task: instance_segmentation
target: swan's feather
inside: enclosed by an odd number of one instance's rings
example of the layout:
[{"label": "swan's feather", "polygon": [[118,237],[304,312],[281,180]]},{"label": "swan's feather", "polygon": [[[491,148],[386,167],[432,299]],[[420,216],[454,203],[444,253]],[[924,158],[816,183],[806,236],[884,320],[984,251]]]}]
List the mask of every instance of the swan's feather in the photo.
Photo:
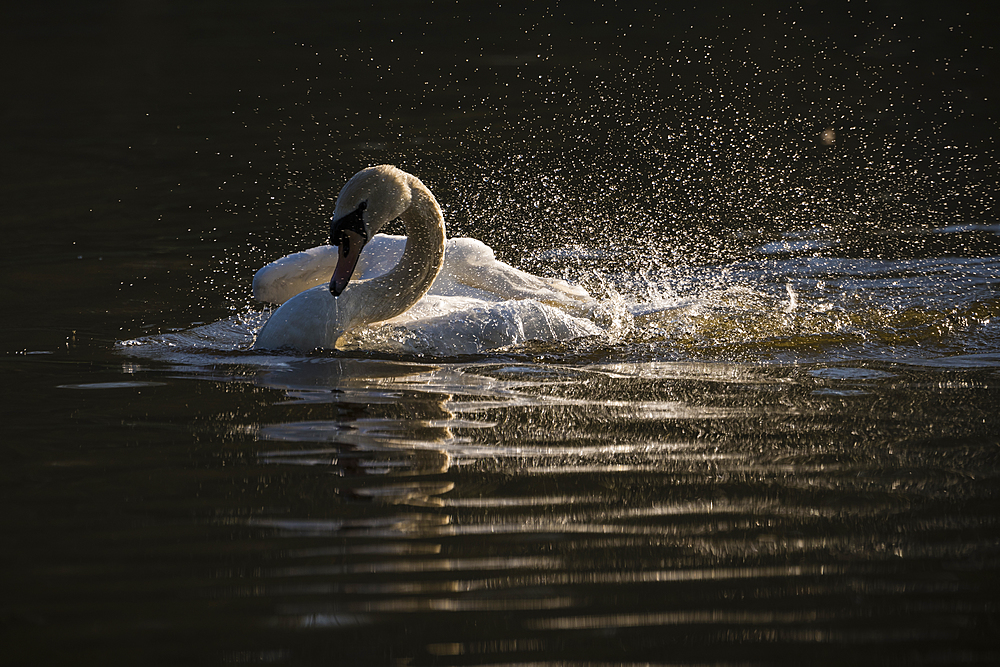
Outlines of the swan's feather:
[{"label": "swan's feather", "polygon": [[[462,296],[488,301],[531,299],[571,307],[587,305],[593,302],[586,290],[559,279],[538,277],[518,269],[496,259],[492,249],[480,241],[469,238],[453,238],[446,241],[444,266],[427,294],[443,296]],[[256,300],[280,304],[306,289],[328,283],[337,262],[337,247],[326,245],[291,254],[267,265],[258,271],[253,280],[253,293]],[[378,234],[369,242],[360,258],[354,274],[357,279],[366,280],[385,274],[397,264],[402,254],[407,237]]]},{"label": "swan's feather", "polygon": [[524,344],[530,341],[560,341],[602,334],[602,330],[590,320],[572,316],[558,309],[530,299],[489,302],[463,297],[448,297],[427,295],[411,309],[396,318],[346,334],[340,341],[347,349],[373,347],[389,352],[411,354],[430,354],[451,356],[476,353]]},{"label": "swan's feather", "polygon": [[282,304],[297,294],[317,285],[329,282],[338,261],[338,251],[336,246],[323,245],[289,255],[268,264],[257,271],[253,279],[252,287],[254,298],[260,301],[278,304]]}]

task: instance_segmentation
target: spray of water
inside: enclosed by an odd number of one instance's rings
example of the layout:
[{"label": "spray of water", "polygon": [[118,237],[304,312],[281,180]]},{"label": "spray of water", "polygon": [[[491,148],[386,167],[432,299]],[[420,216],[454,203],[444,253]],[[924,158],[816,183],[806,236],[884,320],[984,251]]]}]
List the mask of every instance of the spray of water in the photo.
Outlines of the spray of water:
[{"label": "spray of water", "polygon": [[[746,358],[836,349],[848,353],[884,354],[900,345],[941,344],[952,336],[975,348],[995,342],[996,300],[990,295],[997,267],[991,262],[946,262],[915,268],[902,263],[942,257],[996,256],[995,171],[989,152],[964,133],[949,96],[901,92],[894,80],[915,70],[862,49],[851,54],[789,32],[780,43],[762,43],[747,35],[677,37],[637,58],[634,51],[610,58],[606,48],[571,59],[544,46],[505,58],[483,49],[421,84],[410,77],[421,62],[381,61],[378,53],[336,53],[334,64],[317,57],[312,77],[288,85],[302,89],[295,105],[276,109],[256,100],[253,117],[261,121],[275,169],[245,175],[245,191],[257,198],[252,211],[233,203],[227,213],[254,219],[242,242],[231,234],[213,269],[233,312],[249,313],[248,280],[255,268],[285,253],[323,242],[335,192],[351,173],[366,164],[391,162],[420,175],[442,202],[451,236],[475,236],[492,246],[500,258],[529,271],[582,283],[602,304],[593,316],[607,332],[606,346],[646,346],[655,355]],[[965,279],[973,289],[935,300],[943,283]],[[451,85],[472,71],[485,82],[478,90]],[[460,103],[442,100],[447,91],[464,91]]]}]

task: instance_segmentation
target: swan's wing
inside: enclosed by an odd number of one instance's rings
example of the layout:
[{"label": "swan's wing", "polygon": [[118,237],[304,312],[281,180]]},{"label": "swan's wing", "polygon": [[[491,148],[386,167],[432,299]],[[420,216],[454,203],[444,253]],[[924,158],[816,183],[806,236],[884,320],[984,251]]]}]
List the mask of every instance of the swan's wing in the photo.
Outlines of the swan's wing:
[{"label": "swan's wing", "polygon": [[325,245],[288,255],[259,269],[253,279],[253,293],[256,300],[281,304],[304,290],[329,282],[337,263],[338,251],[336,246]]},{"label": "swan's wing", "polygon": [[355,280],[365,280],[379,276],[389,272],[400,262],[407,240],[407,236],[376,234],[366,245],[359,258],[354,274]]},{"label": "swan's wing", "polygon": [[[330,245],[324,245],[288,255],[265,266],[256,273],[253,280],[253,293],[256,300],[281,304],[297,294],[313,287],[329,283],[336,267],[338,259],[338,247]],[[406,237],[379,234],[373,237],[358,260],[354,275],[359,281],[384,274],[397,264],[405,246]]]},{"label": "swan's wing", "polygon": [[601,335],[602,329],[589,320],[573,316],[559,309],[528,299],[492,303],[466,297],[426,295],[413,308],[397,317],[347,334],[347,347],[376,348],[391,352],[445,355],[473,354],[523,344],[533,340],[550,342],[571,340],[580,337]]},{"label": "swan's wing", "polygon": [[488,307],[495,302],[490,299],[481,299],[469,296],[441,295],[428,293],[409,309],[388,321],[389,322],[408,325],[421,326],[423,322],[437,318],[445,318],[465,312],[474,312]]},{"label": "swan's wing", "polygon": [[470,296],[487,300],[502,301],[531,299],[565,308],[576,309],[590,304],[593,300],[583,287],[571,285],[560,279],[538,277],[497,260],[491,248],[478,240],[466,238],[449,239],[446,248],[445,263],[440,274],[432,292],[443,295]]},{"label": "swan's wing", "polygon": [[[571,285],[559,279],[541,278],[515,268],[496,259],[492,249],[476,239],[459,238],[447,240],[444,266],[431,288],[430,295],[471,298],[491,302],[530,299],[566,306],[592,301],[583,288]],[[302,291],[329,282],[338,261],[337,246],[325,245],[288,255],[261,268],[253,278],[253,293],[257,300],[281,304]],[[407,237],[378,234],[372,238],[359,258],[354,274],[356,280],[366,280],[386,273],[399,263]]]}]

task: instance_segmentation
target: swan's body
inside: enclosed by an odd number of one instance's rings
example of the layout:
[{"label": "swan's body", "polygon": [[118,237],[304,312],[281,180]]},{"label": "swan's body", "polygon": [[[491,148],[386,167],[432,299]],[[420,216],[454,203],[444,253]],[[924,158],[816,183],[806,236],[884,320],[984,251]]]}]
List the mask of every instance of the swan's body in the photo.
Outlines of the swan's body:
[{"label": "swan's body", "polygon": [[[489,247],[474,239],[445,239],[443,215],[432,193],[415,177],[388,165],[359,171],[343,188],[337,200],[331,240],[339,245],[322,246],[290,255],[260,269],[254,279],[254,294],[257,299],[282,304],[260,331],[253,347],[265,349],[291,348],[301,351],[335,347],[343,335],[372,323],[384,322],[393,336],[447,354],[493,349],[534,339],[561,340],[600,333],[598,326],[580,317],[593,303],[586,291],[560,280],[536,277],[497,260]],[[380,227],[399,216],[407,230],[407,237],[375,235]]]}]

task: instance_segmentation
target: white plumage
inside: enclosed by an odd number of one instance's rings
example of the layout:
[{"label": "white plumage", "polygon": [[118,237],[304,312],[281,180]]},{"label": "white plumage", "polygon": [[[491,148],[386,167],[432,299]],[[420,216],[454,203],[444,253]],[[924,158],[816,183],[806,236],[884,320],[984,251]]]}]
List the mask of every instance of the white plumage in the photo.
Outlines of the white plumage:
[{"label": "white plumage", "polygon": [[[451,354],[472,353],[536,340],[555,341],[600,334],[601,329],[584,317],[595,303],[584,289],[561,280],[537,277],[497,260],[489,247],[473,238],[445,239],[444,218],[434,196],[417,178],[394,167],[386,165],[364,169],[349,180],[337,198],[334,221],[361,215],[364,226],[364,252],[353,249],[357,263],[342,294],[334,296],[328,284],[347,253],[335,246],[322,246],[289,255],[258,270],[252,285],[256,299],[282,304],[259,332],[254,347],[260,349],[288,348],[300,351],[337,347],[339,342],[363,347],[362,330],[379,340],[382,347],[398,347],[399,351]],[[385,223],[401,217],[408,236],[375,235]]]}]

